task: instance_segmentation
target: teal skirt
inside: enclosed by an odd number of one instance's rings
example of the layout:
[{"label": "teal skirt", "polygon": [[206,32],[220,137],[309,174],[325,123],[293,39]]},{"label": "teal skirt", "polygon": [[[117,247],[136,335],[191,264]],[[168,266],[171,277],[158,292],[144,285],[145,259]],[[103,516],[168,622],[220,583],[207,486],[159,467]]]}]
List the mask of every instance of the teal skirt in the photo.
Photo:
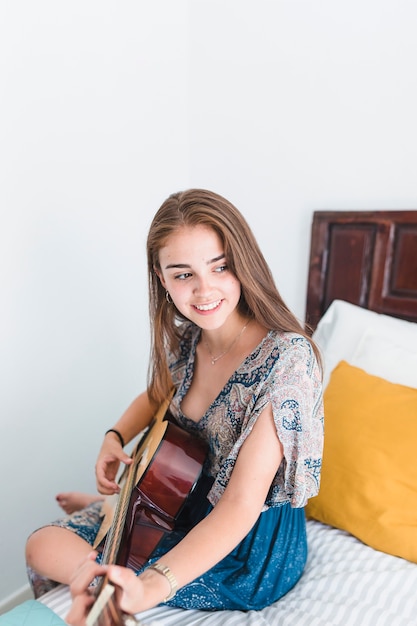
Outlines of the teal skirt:
[{"label": "teal skirt", "polygon": [[[304,509],[294,509],[288,504],[278,507],[273,507],[262,513],[252,529],[233,551],[211,569],[192,582],[180,589],[168,605],[188,609],[215,610],[260,610],[276,601],[290,590],[297,582],[303,573],[307,558],[306,526]],[[162,557],[168,546],[161,545],[160,550],[155,551],[152,560]]]},{"label": "teal skirt", "polygon": [[[200,577],[180,589],[167,605],[188,609],[213,610],[259,610],[273,603],[289,591],[301,577],[307,558],[306,526],[304,509],[294,509],[288,504],[263,511],[249,534],[238,544],[236,548],[217,564]],[[66,528],[76,533],[92,545],[102,521],[100,503],[93,503],[82,511],[55,521],[50,524]],[[36,597],[40,596],[58,584],[28,568],[28,577]],[[168,536],[153,553],[147,564],[138,573],[152,562],[160,558],[181,539],[184,533],[180,532]],[[204,514],[211,510],[210,504]]]}]

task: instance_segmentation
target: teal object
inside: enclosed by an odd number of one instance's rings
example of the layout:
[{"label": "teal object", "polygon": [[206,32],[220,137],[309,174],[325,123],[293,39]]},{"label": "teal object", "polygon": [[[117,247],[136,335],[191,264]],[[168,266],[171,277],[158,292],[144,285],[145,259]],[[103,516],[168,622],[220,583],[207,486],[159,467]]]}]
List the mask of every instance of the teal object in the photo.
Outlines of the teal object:
[{"label": "teal object", "polygon": [[44,604],[36,600],[27,600],[6,613],[0,616],[0,626],[66,626],[66,623],[55,613]]}]

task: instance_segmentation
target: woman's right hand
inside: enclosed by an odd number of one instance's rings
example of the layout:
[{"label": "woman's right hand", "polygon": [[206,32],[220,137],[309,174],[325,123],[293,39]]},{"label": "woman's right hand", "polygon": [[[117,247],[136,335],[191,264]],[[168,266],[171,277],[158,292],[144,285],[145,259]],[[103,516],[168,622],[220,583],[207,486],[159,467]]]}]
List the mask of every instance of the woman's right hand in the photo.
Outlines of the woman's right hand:
[{"label": "woman's right hand", "polygon": [[106,434],[98,456],[95,468],[97,488],[100,494],[111,495],[119,492],[120,488],[116,481],[117,475],[121,462],[129,466],[133,461],[131,457],[125,453],[116,435],[110,432]]},{"label": "woman's right hand", "polygon": [[[66,619],[66,623],[72,626],[85,626],[87,617],[95,601],[96,588],[90,586],[92,580],[99,576],[107,576],[108,580],[117,587],[117,606],[124,612],[131,615],[159,604],[167,593],[167,582],[165,578],[155,571],[149,570],[139,576],[130,568],[116,565],[101,565],[96,562],[97,553],[93,550],[83,561],[74,573],[70,582],[70,591],[72,599],[72,604]],[[145,592],[146,583],[147,587]]]},{"label": "woman's right hand", "polygon": [[[134,461],[124,451],[118,436],[111,431],[106,433],[97,460],[95,468],[97,488],[100,494],[111,495],[119,493],[120,489],[115,481],[118,473],[121,462],[129,466]],[[145,390],[134,400],[115,425],[115,429],[120,430],[126,443],[132,441],[151,421],[157,408],[149,399],[147,392]]]}]

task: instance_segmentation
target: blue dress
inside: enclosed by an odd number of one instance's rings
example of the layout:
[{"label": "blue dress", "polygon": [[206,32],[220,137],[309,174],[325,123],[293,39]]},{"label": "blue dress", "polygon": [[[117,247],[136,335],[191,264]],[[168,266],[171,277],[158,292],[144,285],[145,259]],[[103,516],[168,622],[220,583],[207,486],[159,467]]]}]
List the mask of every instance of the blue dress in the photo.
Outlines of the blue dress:
[{"label": "blue dress", "polygon": [[[173,599],[166,604],[187,609],[215,610],[232,609],[245,611],[262,609],[281,597],[291,589],[299,579],[304,569],[307,557],[307,547],[304,508],[293,509],[289,504],[278,507],[273,507],[262,513],[252,529],[231,553],[200,577],[178,590]],[[154,553],[151,560],[160,559],[170,546],[166,544]]]},{"label": "blue dress", "polygon": [[[206,474],[212,477],[213,484],[208,494],[209,505],[214,507],[226,487],[239,451],[257,419],[267,404],[271,403],[278,436],[284,448],[284,459],[271,486],[264,508],[253,528],[231,553],[199,578],[179,590],[168,604],[176,607],[212,610],[220,609],[259,610],[279,599],[293,587],[302,575],[307,557],[307,546],[304,507],[309,497],[318,494],[323,440],[323,414],[321,374],[310,343],[300,335],[270,331],[255,350],[249,355],[234,373],[213,403],[198,422],[191,421],[182,413],[181,404],[192,382],[196,350],[201,330],[190,323],[184,329],[179,355],[168,354],[168,359],[176,393],[169,409],[180,426],[205,440],[210,447],[205,469]],[[162,545],[163,550],[155,554],[155,558],[161,558],[164,549]]]},{"label": "blue dress", "polygon": [[[213,403],[197,423],[189,419],[181,412],[181,403],[191,384],[200,329],[189,322],[184,327],[183,337],[178,354],[168,354],[168,361],[176,392],[170,406],[170,412],[181,427],[206,441],[209,451],[203,470],[209,488],[203,515],[208,514],[218,501],[226,487],[240,449],[266,405],[271,403],[278,436],[284,449],[284,458],[271,485],[263,510],[249,533],[227,556],[201,576],[179,590],[168,604],[187,609],[220,610],[224,609],[259,610],[279,599],[293,587],[302,575],[307,557],[307,547],[304,508],[308,498],[318,494],[323,440],[323,409],[320,371],[310,344],[304,337],[294,334],[271,331],[237,369]],[[99,506],[95,503],[80,513],[58,520],[52,524],[68,528],[93,544],[101,522]],[[182,537],[173,533],[158,546],[142,570],[169,550]],[[28,573],[36,596],[50,588],[49,582],[29,569]]]}]

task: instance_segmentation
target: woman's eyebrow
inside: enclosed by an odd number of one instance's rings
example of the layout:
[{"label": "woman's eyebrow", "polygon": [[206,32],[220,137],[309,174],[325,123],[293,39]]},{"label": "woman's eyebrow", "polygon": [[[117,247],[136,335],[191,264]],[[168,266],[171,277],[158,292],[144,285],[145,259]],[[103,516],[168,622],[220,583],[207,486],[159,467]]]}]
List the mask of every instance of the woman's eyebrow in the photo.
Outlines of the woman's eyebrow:
[{"label": "woman's eyebrow", "polygon": [[[165,266],[165,269],[170,269],[174,268],[183,269],[187,269],[191,268],[191,265],[187,264],[177,263],[172,263],[174,264],[169,264]],[[222,254],[207,261],[207,265],[209,265],[225,258],[225,254],[223,252]]]}]

